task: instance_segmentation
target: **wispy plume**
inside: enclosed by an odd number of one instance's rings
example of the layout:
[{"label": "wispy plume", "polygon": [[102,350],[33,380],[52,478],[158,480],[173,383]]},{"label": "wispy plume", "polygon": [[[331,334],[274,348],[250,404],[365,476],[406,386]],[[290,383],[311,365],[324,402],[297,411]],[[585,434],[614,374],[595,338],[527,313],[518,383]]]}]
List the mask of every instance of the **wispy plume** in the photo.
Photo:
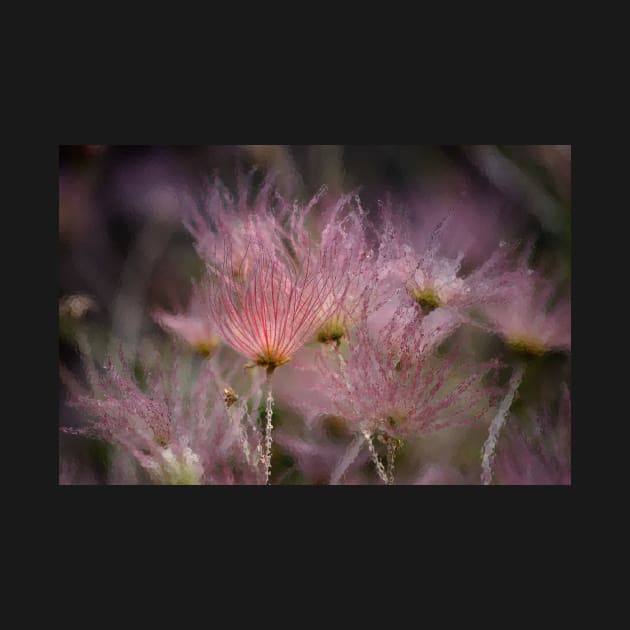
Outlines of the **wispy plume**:
[{"label": "wispy plume", "polygon": [[84,423],[81,427],[63,427],[63,432],[96,438],[111,444],[128,454],[144,471],[148,481],[156,484],[194,485],[207,484],[256,483],[260,476],[254,461],[244,461],[245,451],[254,449],[255,436],[242,429],[246,406],[241,406],[240,413],[228,411],[222,392],[226,384],[210,362],[203,362],[195,376],[186,378],[186,369],[176,361],[165,370],[157,361],[139,360],[130,366],[122,354],[116,357],[110,357],[103,369],[92,369],[91,387],[86,390],[73,383],[70,403],[81,413]]}]

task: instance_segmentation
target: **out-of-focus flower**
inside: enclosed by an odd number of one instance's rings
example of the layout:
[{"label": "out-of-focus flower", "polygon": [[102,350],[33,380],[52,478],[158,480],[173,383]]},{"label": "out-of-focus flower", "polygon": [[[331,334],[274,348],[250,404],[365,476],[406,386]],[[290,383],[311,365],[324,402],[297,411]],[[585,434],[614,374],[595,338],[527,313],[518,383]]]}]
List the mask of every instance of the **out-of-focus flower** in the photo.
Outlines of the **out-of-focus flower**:
[{"label": "out-of-focus flower", "polygon": [[[83,412],[85,425],[77,428],[63,427],[64,432],[98,438],[119,447],[138,463],[154,483],[195,485],[206,484],[257,483],[260,473],[253,456],[260,438],[244,429],[248,414],[245,402],[228,410],[220,394],[226,385],[210,362],[203,362],[195,379],[187,382],[176,361],[166,373],[158,365],[152,369],[146,364],[141,364],[142,378],[137,378],[121,355],[118,369],[110,359],[103,373],[90,372],[91,392],[74,391],[69,403]],[[254,406],[261,401],[259,394]],[[141,379],[147,382],[141,387]]]},{"label": "out-of-focus flower", "polygon": [[154,319],[162,328],[189,347],[205,357],[211,357],[219,346],[220,340],[207,315],[204,311],[200,290],[195,286],[192,294],[189,312],[185,314],[173,314],[159,310],[154,313]]},{"label": "out-of-focus flower", "polygon": [[519,418],[512,417],[499,442],[496,458],[495,483],[502,485],[571,485],[571,408],[569,390],[565,387],[560,403],[558,414],[556,420],[548,408],[540,408],[529,416],[527,423],[519,424]]},{"label": "out-of-focus flower", "polygon": [[180,314],[179,315],[158,311],[153,315],[158,324],[167,331],[186,343],[190,347],[204,356],[209,357],[213,355],[220,342],[213,330],[207,319],[196,316]]},{"label": "out-of-focus flower", "polygon": [[571,312],[570,297],[565,297],[554,300],[557,287],[555,282],[546,279],[540,274],[531,269],[523,269],[513,277],[507,300],[499,304],[487,305],[483,312],[493,327],[504,339],[509,346],[518,353],[533,356],[541,356],[547,352],[555,350],[571,351]]}]

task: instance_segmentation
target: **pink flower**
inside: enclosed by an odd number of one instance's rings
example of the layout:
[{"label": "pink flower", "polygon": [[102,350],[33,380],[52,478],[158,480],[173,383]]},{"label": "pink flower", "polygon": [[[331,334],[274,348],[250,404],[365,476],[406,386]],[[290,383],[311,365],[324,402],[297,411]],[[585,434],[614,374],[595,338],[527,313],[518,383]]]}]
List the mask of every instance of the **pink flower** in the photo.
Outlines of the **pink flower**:
[{"label": "pink flower", "polygon": [[[322,342],[340,342],[359,305],[369,292],[374,293],[378,287],[376,257],[368,244],[365,214],[356,195],[350,194],[324,200],[327,187],[323,187],[305,205],[285,199],[274,187],[273,179],[268,177],[256,194],[250,182],[253,172],[245,175],[239,172],[236,195],[232,195],[217,177],[204,195],[204,211],[192,210],[187,221],[188,228],[195,239],[197,250],[214,275],[231,275],[235,281],[245,281],[252,271],[255,259],[251,254],[252,243],[265,250],[271,258],[293,261],[301,265],[306,259],[324,275],[344,275],[346,286],[343,292],[330,293],[321,306],[325,314],[320,329],[312,332]],[[233,262],[230,270],[225,268],[226,256]],[[326,254],[334,249],[335,257]]]},{"label": "pink flower", "polygon": [[322,400],[317,411],[319,415],[330,414],[344,418],[355,430],[369,434],[380,433],[394,438],[425,434],[450,425],[472,423],[483,417],[493,403],[497,390],[482,384],[482,379],[495,364],[470,364],[463,362],[459,352],[453,351],[443,358],[434,348],[432,336],[441,334],[438,330],[428,331],[409,310],[401,308],[378,332],[370,331],[364,320],[357,325],[349,340],[349,352],[346,358],[338,351],[339,362],[336,366],[331,356],[320,361]]},{"label": "pink flower", "polygon": [[192,385],[186,385],[176,362],[165,373],[160,367],[150,370],[147,363],[141,365],[146,385],[142,386],[121,355],[118,369],[110,359],[103,373],[90,372],[91,391],[74,391],[69,403],[83,413],[84,426],[77,428],[63,428],[63,432],[98,438],[116,446],[133,458],[152,482],[160,484],[187,484],[256,483],[258,473],[246,460],[243,453],[250,445],[244,445],[248,435],[242,431],[238,412],[233,416],[224,402],[224,383],[210,362],[204,362]]},{"label": "pink flower", "polygon": [[215,330],[204,310],[199,289],[194,288],[189,313],[173,314],[159,310],[154,313],[154,319],[163,329],[187,346],[206,357],[212,357],[220,342]]},{"label": "pink flower", "polygon": [[322,214],[319,221],[321,237],[316,239],[305,236],[300,239],[304,246],[313,248],[316,254],[334,249],[336,255],[327,259],[331,273],[344,277],[345,281],[343,293],[329,296],[326,310],[329,306],[333,309],[317,332],[317,340],[324,343],[340,343],[364,310],[370,313],[378,309],[391,298],[393,291],[381,278],[378,250],[369,243],[369,232],[374,227],[367,222],[366,214],[357,195],[351,194],[342,196]]},{"label": "pink flower", "polygon": [[[222,273],[208,295],[209,308],[219,332],[228,344],[259,366],[267,368],[269,372],[290,360],[294,354],[318,329],[334,309],[336,296],[344,295],[341,273],[330,261],[335,255],[334,247],[322,253],[315,262],[308,252],[296,261],[269,251],[253,242],[242,259],[236,264],[228,248]],[[251,270],[250,275],[234,277],[232,270],[248,263]]]},{"label": "pink flower", "polygon": [[487,305],[484,309],[484,314],[490,321],[492,326],[515,351],[535,356],[540,356],[552,350],[571,351],[571,308],[569,296],[556,299],[557,286],[554,281],[545,279],[541,274],[529,269],[524,269],[514,276],[506,301],[495,305]]},{"label": "pink flower", "polygon": [[395,226],[391,206],[385,205],[383,209],[384,224],[383,259],[389,274],[395,277],[425,315],[441,307],[459,310],[480,304],[501,301],[512,280],[511,249],[503,242],[480,264],[464,272],[461,266],[467,251],[465,247],[454,251],[453,237],[459,233],[451,231],[459,219],[455,212],[445,210],[438,220],[425,221],[420,232],[415,231],[403,215],[397,217]]}]

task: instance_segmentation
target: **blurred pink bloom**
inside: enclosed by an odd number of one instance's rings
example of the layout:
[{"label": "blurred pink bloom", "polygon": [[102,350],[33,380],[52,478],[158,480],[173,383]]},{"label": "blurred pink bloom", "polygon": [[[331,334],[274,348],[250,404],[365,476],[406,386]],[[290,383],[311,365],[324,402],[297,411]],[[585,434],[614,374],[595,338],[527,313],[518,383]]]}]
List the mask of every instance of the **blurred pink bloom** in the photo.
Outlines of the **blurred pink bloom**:
[{"label": "blurred pink bloom", "polygon": [[434,349],[432,336],[441,334],[439,330],[427,331],[424,325],[402,308],[376,334],[363,322],[357,325],[349,339],[349,350],[347,358],[337,351],[338,364],[330,356],[319,361],[321,377],[321,401],[305,411],[311,416],[330,414],[344,418],[354,430],[370,434],[378,432],[394,438],[421,435],[455,424],[470,424],[483,417],[494,402],[497,390],[482,384],[482,379],[495,364],[465,363],[457,350],[444,357],[438,356]]},{"label": "blurred pink bloom", "polygon": [[549,409],[543,408],[528,417],[528,424],[520,425],[517,417],[512,417],[501,438],[497,450],[495,474],[497,485],[571,485],[571,407],[569,391],[565,386],[560,403],[558,414],[555,420]]},{"label": "blurred pink bloom", "polygon": [[490,321],[492,326],[505,340],[513,348],[518,351],[540,356],[551,350],[571,351],[571,309],[570,296],[554,300],[557,286],[554,281],[545,279],[541,274],[525,268],[515,275],[508,294],[508,300],[500,304],[488,305],[484,308],[484,314]]},{"label": "blurred pink bloom", "polygon": [[63,428],[64,432],[98,438],[119,447],[134,459],[156,484],[193,484],[257,483],[257,472],[246,460],[244,452],[256,446],[245,443],[252,438],[243,432],[238,409],[233,415],[224,403],[222,389],[226,386],[209,361],[202,363],[194,383],[186,385],[176,362],[166,373],[159,366],[150,370],[146,364],[141,367],[146,371],[146,388],[141,386],[121,355],[119,369],[110,360],[103,373],[90,372],[91,392],[73,392],[70,403],[84,413],[85,426],[77,428]]},{"label": "blurred pink bloom", "polygon": [[213,356],[220,342],[219,338],[204,309],[199,288],[194,288],[188,314],[173,314],[158,310],[153,315],[156,322],[166,331],[195,351],[207,357]]}]

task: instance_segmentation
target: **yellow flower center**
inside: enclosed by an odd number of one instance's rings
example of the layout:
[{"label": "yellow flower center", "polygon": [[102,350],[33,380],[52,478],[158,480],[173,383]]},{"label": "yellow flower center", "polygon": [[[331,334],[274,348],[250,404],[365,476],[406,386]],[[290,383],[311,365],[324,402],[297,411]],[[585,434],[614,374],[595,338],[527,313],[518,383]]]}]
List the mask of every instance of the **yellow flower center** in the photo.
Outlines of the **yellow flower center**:
[{"label": "yellow flower center", "polygon": [[339,317],[335,317],[324,324],[324,325],[319,331],[317,335],[317,341],[324,343],[329,343],[334,342],[339,343],[345,333],[343,322]]},{"label": "yellow flower center", "polygon": [[430,312],[441,306],[442,302],[434,289],[430,288],[419,289],[421,288],[415,288],[410,290],[412,296],[422,309],[426,313]]},{"label": "yellow flower center", "polygon": [[255,362],[257,366],[269,368],[274,369],[277,367],[286,363],[290,360],[290,357],[284,355],[280,355],[275,352],[271,350],[263,354],[259,354]]},{"label": "yellow flower center", "polygon": [[194,344],[194,350],[203,356],[207,358],[212,356],[216,350],[219,344],[219,340],[216,338],[211,338],[206,340],[200,341]]},{"label": "yellow flower center", "polygon": [[508,344],[515,352],[532,356],[543,356],[548,350],[544,343],[532,337],[519,336],[513,337],[507,339]]}]

